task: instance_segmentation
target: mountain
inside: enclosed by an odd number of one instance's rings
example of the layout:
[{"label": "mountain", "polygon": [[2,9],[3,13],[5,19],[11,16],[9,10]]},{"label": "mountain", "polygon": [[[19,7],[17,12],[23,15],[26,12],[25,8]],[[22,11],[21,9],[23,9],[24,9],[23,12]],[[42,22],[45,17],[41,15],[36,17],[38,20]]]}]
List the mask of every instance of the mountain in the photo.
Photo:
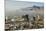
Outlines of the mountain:
[{"label": "mountain", "polygon": [[7,12],[6,13],[7,17],[8,15],[13,16],[20,16],[25,14],[29,14],[30,16],[33,15],[40,14],[44,14],[44,7],[35,6],[31,6],[33,7],[22,8],[18,10],[14,10],[10,12],[11,11]]}]

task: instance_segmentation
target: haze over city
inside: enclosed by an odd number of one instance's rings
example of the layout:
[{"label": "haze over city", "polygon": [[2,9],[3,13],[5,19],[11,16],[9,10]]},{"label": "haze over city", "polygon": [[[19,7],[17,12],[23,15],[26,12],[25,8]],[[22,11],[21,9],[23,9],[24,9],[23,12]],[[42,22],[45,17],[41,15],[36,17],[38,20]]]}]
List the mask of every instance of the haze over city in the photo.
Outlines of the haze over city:
[{"label": "haze over city", "polygon": [[[18,13],[21,13],[24,14],[25,12],[22,11],[23,8],[33,7],[35,5],[35,6],[44,7],[44,4],[43,3],[39,3],[39,2],[36,3],[36,2],[27,2],[27,1],[12,1],[12,0],[6,0],[6,3],[5,3],[5,12],[7,16],[9,15],[12,14],[12,15],[15,15],[16,14],[17,15]],[[26,15],[28,13],[29,14],[29,13],[33,13],[33,11],[31,12],[31,11],[29,11],[29,9],[26,10]],[[27,11],[28,10],[28,11]]]}]

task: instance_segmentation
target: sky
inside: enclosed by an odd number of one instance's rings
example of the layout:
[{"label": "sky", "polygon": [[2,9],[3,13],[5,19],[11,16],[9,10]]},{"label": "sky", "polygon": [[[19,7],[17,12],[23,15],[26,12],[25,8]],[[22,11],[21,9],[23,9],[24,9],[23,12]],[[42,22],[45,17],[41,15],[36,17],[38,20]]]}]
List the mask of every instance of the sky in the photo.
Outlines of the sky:
[{"label": "sky", "polygon": [[34,5],[39,6],[43,6],[43,3],[39,3],[40,1],[43,2],[41,0],[37,2],[32,2],[28,0],[23,1],[25,0],[5,0],[5,6],[6,10],[10,11],[11,10],[18,10],[22,8],[31,7]]},{"label": "sky", "polygon": [[34,11],[32,11],[28,10],[28,12],[26,9],[26,12],[23,12],[23,10],[20,10],[24,8],[24,9],[30,7],[34,6],[34,5],[42,7],[43,5],[44,7],[44,3],[42,2],[33,2],[28,0],[24,1],[24,0],[23,1],[21,0],[17,1],[19,0],[5,0],[5,15],[7,16],[11,15],[9,16],[14,15],[12,16],[18,15],[29,14],[31,15],[33,13],[34,15]]}]

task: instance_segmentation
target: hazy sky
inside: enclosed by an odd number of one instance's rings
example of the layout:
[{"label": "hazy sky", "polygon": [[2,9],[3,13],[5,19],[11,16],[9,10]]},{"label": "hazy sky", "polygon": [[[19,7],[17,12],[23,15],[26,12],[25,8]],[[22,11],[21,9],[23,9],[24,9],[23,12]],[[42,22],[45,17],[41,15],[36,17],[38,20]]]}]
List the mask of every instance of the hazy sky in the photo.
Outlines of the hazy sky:
[{"label": "hazy sky", "polygon": [[39,6],[43,6],[43,4],[38,2],[37,4],[37,2],[35,3],[28,2],[24,1],[20,1],[12,0],[6,0],[5,3],[6,3],[5,7],[6,5],[6,10],[15,10],[28,7],[32,7],[34,5]]}]

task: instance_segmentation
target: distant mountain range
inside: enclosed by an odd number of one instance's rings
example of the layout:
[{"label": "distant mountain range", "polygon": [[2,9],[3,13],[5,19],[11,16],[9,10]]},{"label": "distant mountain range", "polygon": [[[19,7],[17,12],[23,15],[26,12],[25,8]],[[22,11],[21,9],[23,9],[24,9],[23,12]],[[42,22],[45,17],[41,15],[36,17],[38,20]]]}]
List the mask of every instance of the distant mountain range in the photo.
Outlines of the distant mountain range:
[{"label": "distant mountain range", "polygon": [[35,6],[25,8],[21,8],[21,10],[26,11],[31,11],[37,9],[44,9],[43,5],[42,7],[38,6],[33,5]]},{"label": "distant mountain range", "polygon": [[18,16],[26,14],[32,15],[39,14],[44,14],[44,7],[35,6],[31,6],[33,7],[22,8],[18,10],[13,11],[9,11],[9,13],[7,10],[6,15],[8,15],[12,16],[13,14],[13,16],[17,15],[15,16],[19,15]]}]

